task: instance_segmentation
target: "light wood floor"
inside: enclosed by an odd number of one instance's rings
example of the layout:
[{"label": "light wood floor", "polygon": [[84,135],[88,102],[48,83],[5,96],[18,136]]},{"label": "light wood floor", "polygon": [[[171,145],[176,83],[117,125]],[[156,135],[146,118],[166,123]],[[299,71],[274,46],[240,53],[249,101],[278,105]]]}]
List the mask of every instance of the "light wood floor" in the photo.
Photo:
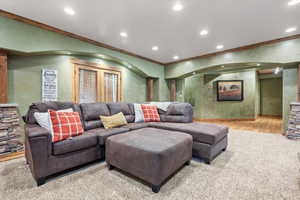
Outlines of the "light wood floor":
[{"label": "light wood floor", "polygon": [[2,162],[14,159],[19,158],[24,156],[24,152],[22,151],[23,152],[18,152],[12,153],[8,155],[2,156],[0,156],[0,162]]},{"label": "light wood floor", "polygon": [[268,133],[279,134],[283,134],[282,129],[282,119],[283,118],[279,117],[260,116],[254,121],[234,121],[214,120],[200,120],[200,121],[212,123],[222,124],[227,126],[231,128],[231,129],[242,130],[246,130],[258,132]]}]

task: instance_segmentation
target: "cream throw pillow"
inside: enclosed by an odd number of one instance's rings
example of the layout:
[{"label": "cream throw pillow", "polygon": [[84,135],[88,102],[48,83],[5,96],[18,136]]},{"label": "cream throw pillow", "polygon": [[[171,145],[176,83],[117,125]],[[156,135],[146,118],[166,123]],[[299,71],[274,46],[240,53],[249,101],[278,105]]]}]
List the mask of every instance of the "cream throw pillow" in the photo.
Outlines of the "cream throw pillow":
[{"label": "cream throw pillow", "polygon": [[144,115],[143,111],[141,107],[141,104],[136,104],[135,102],[134,106],[135,118],[135,123],[144,122]]},{"label": "cream throw pillow", "polygon": [[[52,123],[50,119],[49,113],[47,112],[36,112],[35,111],[34,116],[38,124],[42,127],[46,129],[52,134]],[[73,109],[72,108],[68,108],[70,109],[59,110],[56,112],[73,112]]]},{"label": "cream throw pillow", "polygon": [[127,121],[125,117],[121,111],[120,113],[110,116],[100,116],[100,118],[103,124],[105,129],[106,129],[122,126],[122,125],[126,125],[127,123]]}]

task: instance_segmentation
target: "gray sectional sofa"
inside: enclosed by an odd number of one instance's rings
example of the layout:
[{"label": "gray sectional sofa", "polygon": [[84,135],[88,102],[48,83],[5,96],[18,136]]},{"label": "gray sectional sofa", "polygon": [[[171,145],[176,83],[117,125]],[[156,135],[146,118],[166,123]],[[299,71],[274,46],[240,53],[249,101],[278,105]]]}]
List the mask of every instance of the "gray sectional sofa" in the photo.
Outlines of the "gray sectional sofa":
[{"label": "gray sectional sofa", "polygon": [[[56,173],[98,160],[104,160],[105,156],[106,142],[108,137],[121,134],[129,134],[137,130],[146,129],[157,130],[157,132],[165,132],[160,130],[165,130],[169,133],[176,132],[184,133],[190,135],[193,141],[192,146],[192,156],[203,159],[207,164],[220,153],[226,149],[228,128],[224,126],[212,124],[193,122],[193,114],[192,105],[185,103],[171,103],[166,111],[159,110],[161,122],[139,123],[134,123],[135,116],[133,103],[88,103],[76,104],[69,102],[45,102],[43,103],[33,103],[29,108],[27,114],[23,117],[25,124],[25,153],[27,162],[38,185],[44,184],[47,177]],[[73,110],[80,113],[83,126],[85,131],[82,135],[54,143],[51,142],[51,135],[47,130],[39,126],[34,117],[34,112],[47,112],[48,109],[58,110],[72,108]],[[121,127],[109,129],[104,129],[103,125],[99,117],[101,115],[109,116],[121,112],[125,115],[128,124]],[[181,162],[189,161],[185,159]]]}]

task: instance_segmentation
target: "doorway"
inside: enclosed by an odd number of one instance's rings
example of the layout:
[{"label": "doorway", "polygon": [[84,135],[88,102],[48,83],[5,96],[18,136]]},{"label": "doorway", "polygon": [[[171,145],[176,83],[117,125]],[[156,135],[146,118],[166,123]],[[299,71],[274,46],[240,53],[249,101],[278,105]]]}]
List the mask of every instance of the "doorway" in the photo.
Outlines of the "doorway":
[{"label": "doorway", "polygon": [[283,106],[282,97],[283,93],[282,88],[282,77],[278,77],[274,78],[270,78],[260,79],[260,114],[261,116],[282,118],[282,112]]}]

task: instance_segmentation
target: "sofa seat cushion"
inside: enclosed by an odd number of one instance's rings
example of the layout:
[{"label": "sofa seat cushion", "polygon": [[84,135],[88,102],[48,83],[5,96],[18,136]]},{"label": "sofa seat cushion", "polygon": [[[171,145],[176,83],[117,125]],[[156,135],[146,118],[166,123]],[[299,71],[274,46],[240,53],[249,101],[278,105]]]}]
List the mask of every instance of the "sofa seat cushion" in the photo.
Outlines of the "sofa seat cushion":
[{"label": "sofa seat cushion", "polygon": [[125,133],[131,130],[129,128],[125,128],[121,127],[123,128],[114,128],[108,129],[102,128],[92,129],[85,132],[85,134],[97,136],[99,140],[99,144],[101,145],[105,145],[106,139],[110,136],[122,133]]},{"label": "sofa seat cushion", "polygon": [[221,140],[227,135],[228,131],[228,127],[222,125],[206,123],[195,122],[191,123],[167,123],[163,122],[165,123],[152,123],[150,126],[157,128],[160,128],[170,130],[179,131],[187,133],[191,135],[192,135],[194,141],[204,143],[211,144],[215,144]]},{"label": "sofa seat cushion", "polygon": [[148,127],[150,126],[150,123],[129,123],[126,125],[121,127],[123,128],[127,128],[131,130],[135,130]]},{"label": "sofa seat cushion", "polygon": [[96,135],[93,135],[85,134],[83,135],[82,135],[66,139],[67,140],[60,141],[52,144],[53,146],[53,154],[56,155],[60,155],[68,153],[85,149],[95,146],[98,144],[98,139]]}]

